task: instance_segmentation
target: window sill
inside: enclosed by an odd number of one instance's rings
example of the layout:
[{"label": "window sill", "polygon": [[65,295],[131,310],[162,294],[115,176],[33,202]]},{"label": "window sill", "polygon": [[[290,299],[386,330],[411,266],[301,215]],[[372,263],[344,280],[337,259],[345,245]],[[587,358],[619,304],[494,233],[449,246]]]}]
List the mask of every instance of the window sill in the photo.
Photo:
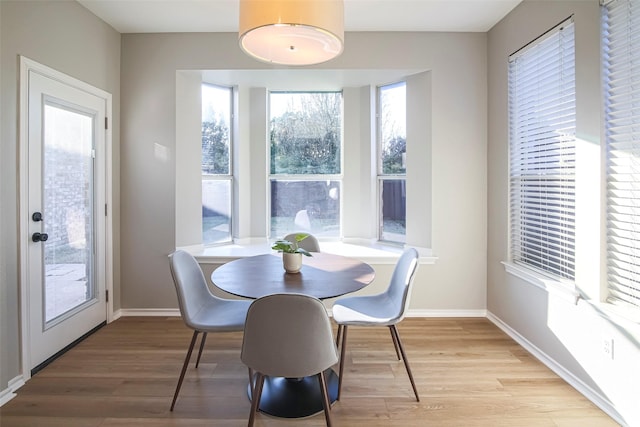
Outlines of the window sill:
[{"label": "window sill", "polygon": [[532,285],[545,290],[550,294],[556,295],[576,305],[581,304],[589,308],[603,318],[617,324],[634,325],[640,325],[640,310],[636,310],[625,305],[608,302],[602,302],[590,299],[585,299],[575,286],[568,285],[559,281],[551,279],[527,268],[510,262],[501,262],[505,267],[505,271],[523,280]]},{"label": "window sill", "polygon": [[599,303],[591,303],[591,305],[596,312],[605,319],[619,325],[634,325],[637,327],[640,323],[640,310],[635,309],[622,304],[618,304],[610,302],[603,302]]},{"label": "window sill", "polygon": [[558,280],[552,279],[520,265],[514,263],[502,261],[506,272],[523,280],[529,284],[544,290],[551,294],[558,296],[577,305],[578,301],[581,297],[581,295],[575,287],[574,285],[569,285]]},{"label": "window sill", "polygon": [[[341,241],[320,241],[320,247],[322,252],[351,257],[370,264],[381,265],[395,265],[403,249],[401,246],[386,245],[376,241],[371,241],[364,239],[345,239]],[[255,238],[237,240],[230,244],[208,247],[200,245],[177,248],[190,252],[201,264],[221,264],[242,258],[274,252],[271,248],[272,242],[267,239]],[[433,256],[429,248],[416,248],[420,255],[420,264],[435,264],[438,258]]]}]

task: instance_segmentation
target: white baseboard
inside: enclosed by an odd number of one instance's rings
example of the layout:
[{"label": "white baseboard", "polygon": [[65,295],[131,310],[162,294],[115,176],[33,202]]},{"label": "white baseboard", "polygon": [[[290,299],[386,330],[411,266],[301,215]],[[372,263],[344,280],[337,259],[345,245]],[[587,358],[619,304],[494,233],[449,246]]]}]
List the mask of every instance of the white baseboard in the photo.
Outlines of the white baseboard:
[{"label": "white baseboard", "polygon": [[24,385],[25,381],[22,375],[21,375],[14,378],[8,382],[8,387],[0,392],[0,407],[12,399],[16,396],[15,392]]},{"label": "white baseboard", "polygon": [[[406,314],[406,317],[439,317],[452,318],[456,317],[461,318],[482,318],[487,317],[487,310],[433,310],[409,309]],[[113,321],[121,317],[153,317],[180,317],[180,312],[178,308],[168,308],[166,309],[121,309],[114,312]],[[329,308],[329,313],[331,316],[331,311]]]},{"label": "white baseboard", "polygon": [[121,317],[179,317],[181,316],[180,312],[178,308],[166,308],[162,309],[122,309],[115,311],[113,319],[115,320]]},{"label": "white baseboard", "polygon": [[483,309],[481,310],[455,310],[457,309],[449,310],[433,310],[413,309],[409,309],[406,314],[406,317],[424,317],[429,318],[433,317],[452,318],[485,318],[487,315],[487,311]]},{"label": "white baseboard", "polygon": [[626,423],[615,408],[607,398],[594,390],[552,358],[545,353],[492,313],[488,311],[486,317],[499,328],[555,373],[602,410],[623,427]]}]

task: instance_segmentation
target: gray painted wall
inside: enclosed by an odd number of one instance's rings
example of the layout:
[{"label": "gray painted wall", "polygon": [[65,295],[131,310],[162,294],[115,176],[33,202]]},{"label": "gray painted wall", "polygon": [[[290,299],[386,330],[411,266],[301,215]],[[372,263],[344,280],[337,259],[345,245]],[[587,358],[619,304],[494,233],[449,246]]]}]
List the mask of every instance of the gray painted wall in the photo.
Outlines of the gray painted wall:
[{"label": "gray painted wall", "polygon": [[[385,69],[392,68],[430,71],[432,118],[431,138],[432,170],[432,221],[421,224],[430,231],[433,250],[439,261],[434,265],[423,266],[418,273],[411,308],[421,310],[485,310],[486,296],[486,33],[348,33],[344,54],[336,60],[316,68],[349,69]],[[270,68],[247,57],[239,50],[236,33],[209,34],[122,34],[122,119],[121,150],[122,283],[121,306],[126,309],[176,307],[176,299],[166,257],[175,247],[175,148],[182,141],[176,141],[176,70],[230,70],[263,69]],[[389,277],[384,267],[373,266],[379,269],[378,283]],[[157,155],[158,150],[169,156]]]},{"label": "gray painted wall", "polygon": [[[602,293],[600,287],[604,280],[602,232],[599,221],[603,215],[598,204],[602,185],[598,181],[601,160],[597,159],[587,178],[596,178],[587,190],[596,206],[592,209],[577,208],[578,221],[596,221],[587,233],[594,243],[579,245],[577,284],[585,298],[575,303],[559,294],[546,291],[506,272],[501,262],[508,260],[508,145],[507,72],[508,56],[519,48],[574,14],[576,41],[576,119],[580,153],[593,152],[597,158],[602,156],[601,131],[602,100],[600,92],[599,6],[596,0],[580,1],[525,1],[488,33],[488,81],[489,99],[488,180],[488,311],[515,332],[561,366],[566,372],[589,387],[612,406],[629,425],[640,425],[640,413],[636,404],[640,401],[640,370],[637,365],[640,358],[640,326],[606,310],[606,305],[600,303]],[[603,353],[603,339],[614,339],[614,361]]]},{"label": "gray painted wall", "polygon": [[114,260],[114,285],[117,289],[119,281],[118,234],[119,221],[117,201],[119,196],[119,133],[120,77],[120,34],[76,2],[66,1],[57,2],[43,1],[13,1],[1,0],[0,5],[0,44],[1,77],[0,162],[0,290],[0,391],[6,389],[8,382],[20,375],[19,330],[19,297],[17,192],[18,110],[17,95],[19,91],[19,55],[22,55],[102,89],[113,95],[113,136],[114,176],[113,181],[115,246],[116,256]]}]

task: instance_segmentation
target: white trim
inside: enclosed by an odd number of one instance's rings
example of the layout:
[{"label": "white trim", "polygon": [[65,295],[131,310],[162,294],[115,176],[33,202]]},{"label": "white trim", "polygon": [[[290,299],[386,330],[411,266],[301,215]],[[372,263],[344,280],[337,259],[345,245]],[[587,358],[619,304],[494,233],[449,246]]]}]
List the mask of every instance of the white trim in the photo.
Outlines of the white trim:
[{"label": "white trim", "polygon": [[105,290],[109,292],[110,300],[106,305],[106,318],[108,323],[114,320],[113,315],[113,219],[112,208],[113,204],[112,173],[113,169],[112,160],[112,95],[101,89],[32,60],[24,56],[20,56],[19,93],[19,123],[18,127],[19,135],[19,170],[18,174],[19,184],[19,237],[18,241],[20,261],[19,270],[20,298],[21,361],[22,378],[26,381],[31,378],[30,369],[31,363],[29,326],[30,318],[28,284],[28,245],[23,243],[27,241],[29,234],[29,221],[24,219],[29,217],[28,200],[28,107],[29,72],[33,71],[55,80],[103,99],[106,103],[105,114],[109,122],[109,127],[105,133],[105,153],[106,157],[104,199],[108,208],[107,217],[105,221]]},{"label": "white trim", "polygon": [[486,317],[499,328],[529,352],[542,363],[563,379],[618,423],[621,425],[626,425],[624,421],[618,413],[612,403],[604,396],[593,389],[537,347],[488,310]]},{"label": "white trim", "polygon": [[179,317],[181,316],[180,312],[178,308],[140,308],[136,309],[122,309],[116,311],[115,318],[126,317]]},{"label": "white trim", "polygon": [[109,296],[107,303],[107,323],[114,321],[114,298],[115,298],[113,286],[114,253],[113,236],[113,163],[113,128],[114,124],[113,115],[113,103],[111,94],[104,92],[106,96],[106,118],[108,122],[108,127],[105,133],[105,154],[106,158],[105,171],[105,201],[106,205],[105,232],[105,289]]},{"label": "white trim", "polygon": [[[486,318],[487,311],[483,309],[481,310],[441,310],[419,309],[408,309],[405,315],[405,318]],[[329,316],[332,316],[332,310],[328,309]]]},{"label": "white trim", "polygon": [[505,271],[521,279],[530,284],[546,291],[550,294],[558,296],[577,305],[578,301],[581,297],[581,295],[573,283],[566,283],[552,279],[523,266],[510,262],[502,262],[505,268]]},{"label": "white trim", "polygon": [[470,309],[466,310],[458,309],[409,309],[407,312],[405,317],[410,317],[415,318],[419,317],[428,318],[435,318],[439,317],[444,318],[485,318],[487,315],[487,309]]},{"label": "white trim", "polygon": [[29,235],[28,222],[21,219],[28,214],[28,199],[27,195],[28,171],[28,76],[31,61],[24,57],[20,57],[19,128],[19,169],[18,173],[19,185],[19,237],[18,242],[20,259],[19,264],[20,306],[21,317],[20,321],[21,331],[21,370],[26,381],[30,378],[31,357],[29,347],[31,341],[29,323],[30,315],[27,286],[29,269],[26,261],[28,257],[28,245],[24,243],[22,239]]},{"label": "white trim", "polygon": [[[409,317],[418,318],[422,317],[426,318],[429,317],[434,318],[438,317],[449,318],[483,318],[487,317],[487,310],[431,310],[409,309],[404,317]],[[123,309],[117,310],[114,316],[116,319],[122,317],[180,317],[181,315],[178,308],[138,308],[136,309]],[[328,311],[330,316],[332,315],[330,308]]]},{"label": "white trim", "polygon": [[20,375],[10,380],[6,389],[0,391],[0,407],[1,407],[16,396],[15,392],[26,383],[22,375]]},{"label": "white trim", "polygon": [[[345,240],[328,241],[320,240],[320,247],[322,252],[351,257],[373,265],[395,265],[403,250],[404,246],[385,245],[376,241],[364,239],[343,239]],[[195,257],[200,264],[222,264],[242,258],[269,253],[273,252],[270,240],[265,238],[251,238],[247,239],[236,239],[233,243],[215,246],[208,246],[198,245],[176,248],[186,251]],[[432,255],[431,249],[416,247],[420,255],[420,265],[436,264],[438,257]]]}]

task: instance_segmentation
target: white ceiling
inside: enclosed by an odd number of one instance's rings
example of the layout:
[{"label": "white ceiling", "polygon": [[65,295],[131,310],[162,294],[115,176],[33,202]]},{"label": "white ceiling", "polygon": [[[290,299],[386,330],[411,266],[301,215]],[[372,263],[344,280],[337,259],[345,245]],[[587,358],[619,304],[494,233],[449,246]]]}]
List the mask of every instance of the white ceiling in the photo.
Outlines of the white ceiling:
[{"label": "white ceiling", "polygon": [[[465,32],[486,32],[523,0],[345,0],[345,31],[442,31]],[[81,4],[121,33],[194,32],[238,32],[238,0],[77,0]]]}]

